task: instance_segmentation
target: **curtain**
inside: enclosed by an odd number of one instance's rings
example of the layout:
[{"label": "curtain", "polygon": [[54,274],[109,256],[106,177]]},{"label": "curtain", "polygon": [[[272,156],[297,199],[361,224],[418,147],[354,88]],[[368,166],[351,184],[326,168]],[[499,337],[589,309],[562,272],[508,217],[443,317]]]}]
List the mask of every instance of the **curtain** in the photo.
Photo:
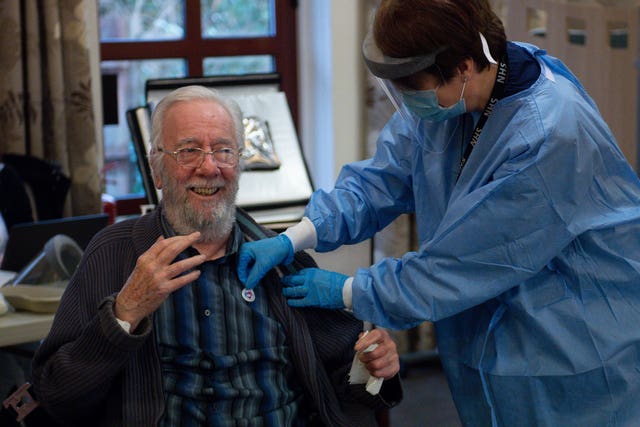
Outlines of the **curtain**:
[{"label": "curtain", "polygon": [[97,41],[88,36],[87,16],[96,10],[91,0],[0,0],[0,120],[0,154],[16,154],[32,156],[58,165],[64,174],[71,179],[71,186],[65,200],[64,216],[96,213],[101,211],[101,177],[102,159],[101,138],[98,134],[94,112],[94,99],[102,99],[92,88],[90,49],[97,51]]}]

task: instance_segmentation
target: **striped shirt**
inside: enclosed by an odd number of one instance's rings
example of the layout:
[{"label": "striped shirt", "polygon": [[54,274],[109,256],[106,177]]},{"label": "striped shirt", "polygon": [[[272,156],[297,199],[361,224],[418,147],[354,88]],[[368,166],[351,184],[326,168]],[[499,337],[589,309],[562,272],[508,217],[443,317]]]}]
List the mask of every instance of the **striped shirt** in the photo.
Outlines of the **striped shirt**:
[{"label": "striped shirt", "polygon": [[[270,312],[267,298],[259,286],[255,290],[255,301],[247,302],[242,295],[243,287],[236,275],[237,253],[243,237],[237,224],[232,233],[225,257],[202,264],[200,277],[194,282],[176,291],[163,303],[154,316],[155,331],[160,353],[166,402],[166,408],[160,426],[296,426],[296,418],[301,399],[301,392],[295,381],[283,328]],[[190,249],[178,257],[183,258],[193,254]]]}]

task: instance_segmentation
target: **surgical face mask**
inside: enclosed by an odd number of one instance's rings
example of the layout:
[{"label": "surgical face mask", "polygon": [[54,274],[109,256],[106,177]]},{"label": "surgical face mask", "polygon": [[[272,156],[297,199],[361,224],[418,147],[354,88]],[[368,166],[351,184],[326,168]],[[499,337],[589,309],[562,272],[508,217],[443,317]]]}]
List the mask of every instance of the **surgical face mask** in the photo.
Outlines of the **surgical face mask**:
[{"label": "surgical face mask", "polygon": [[439,105],[437,94],[439,86],[435,89],[416,91],[401,91],[402,100],[406,107],[414,114],[421,119],[429,121],[438,122],[447,120],[451,118],[456,117],[466,112],[466,106],[463,97],[467,80],[465,77],[459,101],[449,107],[443,107]]}]

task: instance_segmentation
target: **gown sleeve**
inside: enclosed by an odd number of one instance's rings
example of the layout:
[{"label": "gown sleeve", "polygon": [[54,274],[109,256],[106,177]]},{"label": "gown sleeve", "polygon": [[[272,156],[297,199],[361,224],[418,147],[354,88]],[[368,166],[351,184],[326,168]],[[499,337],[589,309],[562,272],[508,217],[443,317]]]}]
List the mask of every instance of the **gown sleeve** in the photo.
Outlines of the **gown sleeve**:
[{"label": "gown sleeve", "polygon": [[371,237],[390,223],[401,214],[413,212],[414,206],[411,181],[411,156],[412,144],[402,120],[396,115],[387,124],[379,137],[376,154],[373,158],[345,165],[342,169],[331,192],[319,190],[314,193],[306,209],[305,214],[315,226],[318,238],[318,244],[315,250],[322,252],[333,250],[344,244],[356,244]]}]

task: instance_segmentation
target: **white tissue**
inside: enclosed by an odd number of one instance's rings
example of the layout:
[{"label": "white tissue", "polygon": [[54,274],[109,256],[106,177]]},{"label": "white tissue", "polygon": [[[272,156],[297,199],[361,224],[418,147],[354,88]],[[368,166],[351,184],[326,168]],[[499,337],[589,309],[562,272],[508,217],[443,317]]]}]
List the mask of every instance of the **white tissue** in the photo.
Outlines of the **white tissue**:
[{"label": "white tissue", "polygon": [[382,385],[384,379],[372,376],[371,377],[370,375],[365,388],[367,392],[368,392],[372,395],[377,395],[381,389]]},{"label": "white tissue", "polygon": [[[372,395],[377,395],[379,392],[383,382],[383,378],[378,378],[370,375],[364,364],[359,359],[357,353],[354,357],[349,374],[349,384],[362,384],[366,383],[365,389]],[[363,353],[372,352],[379,344],[372,344],[363,351]]]}]

